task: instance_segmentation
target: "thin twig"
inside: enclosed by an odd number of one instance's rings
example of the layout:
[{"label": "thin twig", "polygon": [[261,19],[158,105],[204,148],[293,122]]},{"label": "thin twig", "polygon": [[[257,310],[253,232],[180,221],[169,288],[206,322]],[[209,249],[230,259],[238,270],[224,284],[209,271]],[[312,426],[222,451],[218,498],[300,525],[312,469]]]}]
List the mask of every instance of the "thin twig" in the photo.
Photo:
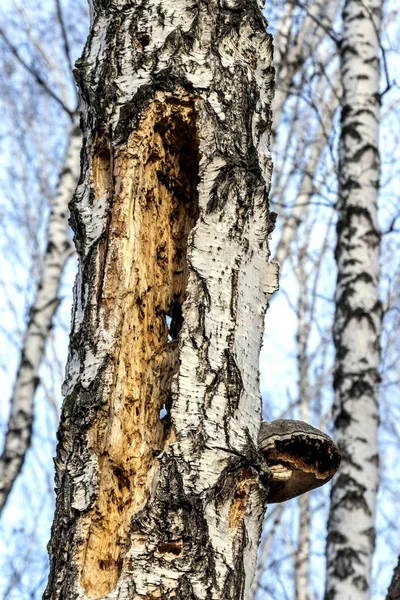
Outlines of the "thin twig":
[{"label": "thin twig", "polygon": [[74,112],[68,108],[64,102],[56,95],[42,78],[40,74],[30,65],[22,58],[17,49],[10,41],[7,37],[2,29],[0,27],[0,36],[3,40],[10,51],[15,57],[18,61],[34,78],[39,85],[44,89],[46,93],[56,101],[68,115],[72,122]]}]

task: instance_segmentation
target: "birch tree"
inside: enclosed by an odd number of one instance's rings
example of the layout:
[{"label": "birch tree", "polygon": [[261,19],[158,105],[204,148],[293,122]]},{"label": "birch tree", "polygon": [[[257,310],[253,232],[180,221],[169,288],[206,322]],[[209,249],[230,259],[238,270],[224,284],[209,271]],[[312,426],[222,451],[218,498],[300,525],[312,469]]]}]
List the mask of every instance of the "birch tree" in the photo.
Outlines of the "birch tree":
[{"label": "birch tree", "polygon": [[[10,402],[11,407],[2,452],[0,456],[0,515],[3,510],[14,483],[21,471],[31,440],[34,417],[34,400],[36,391],[40,381],[39,370],[44,357],[46,344],[59,303],[58,292],[66,263],[73,253],[68,226],[68,204],[76,186],[79,170],[79,158],[81,139],[78,117],[75,107],[76,99],[74,92],[72,99],[67,89],[68,77],[72,75],[68,36],[59,3],[56,23],[63,33],[63,53],[68,65],[66,77],[61,64],[56,63],[36,35],[23,8],[19,8],[20,15],[24,22],[26,38],[30,47],[31,58],[27,59],[3,28],[0,28],[0,38],[11,55],[27,77],[33,79],[41,93],[57,104],[70,121],[67,146],[56,190],[50,201],[50,212],[47,224],[45,251],[41,261],[40,274],[37,281],[35,295],[29,310],[29,317],[20,350],[20,358]],[[47,81],[50,73],[59,84],[56,92]],[[47,77],[34,65],[38,58],[44,63]]]},{"label": "birch tree", "polygon": [[[264,409],[269,419],[285,416],[296,418],[309,412],[312,422],[328,421],[331,365],[331,301],[335,270],[331,256],[332,232],[329,228],[336,195],[335,176],[336,145],[335,116],[339,92],[334,74],[336,70],[334,40],[340,36],[331,29],[339,3],[330,4],[327,11],[322,3],[307,3],[307,7],[288,2],[284,9],[279,6],[275,15],[282,20],[278,26],[274,52],[279,90],[275,97],[278,118],[275,123],[277,139],[273,148],[276,177],[271,195],[272,205],[279,214],[278,224],[281,235],[274,257],[282,264],[290,281],[287,287],[284,278],[281,296],[286,296],[300,323],[300,291],[303,306],[317,305],[311,322],[303,322],[311,331],[309,343],[302,338],[303,353],[298,353],[297,365],[291,365],[290,349],[282,350],[291,334],[287,327],[284,336],[281,324],[273,349],[274,356],[281,353],[282,361],[288,364],[287,395],[281,393],[273,367],[265,371],[269,386]],[[322,540],[325,531],[327,494],[317,492],[310,499],[305,496],[299,498],[302,508],[298,512],[295,502],[267,510],[266,529],[255,586],[259,591],[257,598],[278,600],[293,597],[306,593],[308,588],[300,582],[309,579],[309,592],[313,598],[323,595]],[[398,300],[391,296],[387,311],[388,317],[383,357],[388,369],[398,360],[395,317]],[[396,271],[396,194],[390,194],[393,207],[387,216],[393,242],[387,248],[382,265],[390,278]],[[389,512],[382,503],[380,513],[385,519],[380,525],[385,543],[391,534],[393,541],[393,564],[398,551],[394,535],[396,490],[393,486],[390,492],[394,501]],[[386,408],[381,416],[390,420],[390,428],[384,428],[386,440],[398,421],[393,390],[398,377],[394,372],[390,380],[386,380]],[[380,598],[387,588],[388,572],[393,567],[383,552],[375,563],[375,587],[379,579],[381,587],[372,590],[373,598]],[[323,227],[325,223],[329,234],[328,249],[321,264],[322,274],[318,286],[313,284],[319,244],[324,236]],[[15,598],[39,597],[38,587],[34,592],[17,584],[22,568],[13,560]],[[309,377],[306,393],[293,393],[288,389],[295,377],[297,366],[301,368],[304,382]],[[297,301],[291,285],[293,268],[298,270],[301,254],[304,264]],[[297,537],[298,520],[307,515],[307,506],[311,506],[311,533],[309,546],[305,527]],[[383,475],[383,493],[396,483],[390,463],[385,461]],[[390,147],[386,141],[382,148],[391,162],[395,158],[396,135],[389,135]],[[288,313],[280,312],[281,303],[268,321],[285,322]],[[165,320],[170,326],[170,343],[177,342],[174,321],[169,314]],[[172,421],[175,415],[168,402],[162,405],[161,415]],[[71,8],[72,20],[68,28],[77,26],[76,12]],[[391,134],[396,132],[397,124],[392,116]],[[21,537],[21,550],[31,542]],[[9,599],[11,584],[3,594]],[[34,571],[34,563],[31,559],[29,569]],[[297,327],[293,325],[293,339]],[[64,2],[64,8],[73,4]],[[267,569],[263,568],[268,556]],[[13,500],[9,509],[13,512]]]},{"label": "birch tree", "polygon": [[[310,418],[310,389],[308,375],[309,366],[308,362],[307,349],[312,319],[308,320],[310,309],[307,296],[307,250],[304,244],[299,250],[299,263],[297,273],[299,283],[298,318],[298,326],[297,337],[298,353],[297,360],[299,368],[299,392],[300,414],[301,420],[308,422]],[[311,519],[310,508],[310,500],[308,495],[304,495],[299,498],[299,526],[298,543],[295,564],[295,600],[310,600],[309,589],[310,545],[310,524]],[[307,244],[309,237],[306,225],[305,239]]]},{"label": "birch tree", "polygon": [[[330,42],[340,39],[340,23],[334,23],[334,30],[328,28],[322,44],[326,58],[318,51],[310,55],[306,64],[298,65],[295,80],[277,128],[277,139],[272,150],[275,172],[272,194],[279,217],[277,222],[281,232],[275,255],[283,265],[280,294],[274,297],[266,320],[292,323],[296,296],[291,265],[296,259],[299,247],[296,241],[303,228],[305,211],[309,204],[312,217],[319,222],[318,229],[308,237],[307,247],[313,249],[308,256],[309,262],[322,236],[321,225],[336,203],[336,139],[338,131],[336,118],[324,118],[324,112],[332,101],[332,117],[341,93],[338,88],[326,102],[326,96],[310,94],[311,80],[319,86],[323,80],[335,83],[336,58]],[[398,8],[390,2],[385,4],[385,15],[379,44],[385,66],[384,76],[389,93],[382,96],[383,108],[380,116],[382,164],[383,169],[380,214],[382,229],[386,233],[382,250],[383,286],[380,293],[385,299],[385,329],[382,344],[383,353],[379,377],[384,381],[380,387],[381,413],[381,461],[380,470],[381,486],[377,525],[378,545],[371,573],[372,583],[369,594],[375,599],[385,595],[394,562],[399,551],[396,508],[398,483],[393,448],[398,446],[398,380],[397,323],[398,221],[398,195],[397,191],[398,167],[398,112],[393,109],[398,103],[395,86],[391,88],[387,70],[396,69],[398,32]],[[293,597],[296,574],[297,508],[295,502],[287,506],[272,535],[274,539],[266,564],[266,571],[258,598],[263,600],[266,593],[275,600]],[[330,247],[324,258],[322,284],[316,291],[309,286],[309,297],[317,291],[313,336],[309,349],[310,379],[316,375],[315,357],[319,355],[315,334],[328,319],[324,335],[328,358],[324,369],[311,385],[320,389],[318,400],[313,392],[311,399],[311,417],[318,424],[320,401],[324,397],[322,419],[329,420],[331,358],[330,339],[331,299],[333,290],[335,267],[331,257]],[[269,419],[281,415],[299,415],[297,393],[290,382],[296,365],[290,355],[296,351],[294,338],[292,344],[278,326],[274,335],[267,331],[266,354],[270,349],[277,350],[269,355],[273,361],[263,360],[264,372],[277,371],[278,384],[271,390],[264,381],[265,413]],[[315,597],[322,598],[324,583],[320,575],[324,567],[321,555],[324,535],[326,500],[322,491],[312,497],[311,560],[311,589]],[[292,23],[288,29],[295,32],[301,27],[301,9],[288,4],[286,13],[280,4],[277,19],[283,14],[283,24],[274,25],[279,33],[287,31],[286,15],[292,11]],[[318,152],[317,145],[321,148],[321,162],[329,165],[331,177],[321,177],[321,167],[317,168],[315,162],[304,158]],[[310,146],[308,132],[317,119],[324,135]],[[286,34],[289,46],[298,39],[292,34]],[[302,193],[298,180],[305,180],[307,193]],[[314,116],[303,107],[311,103],[315,108]],[[323,61],[322,78],[316,67]],[[278,72],[280,68],[279,57],[275,63]],[[287,363],[286,370],[278,363]]]},{"label": "birch tree", "polygon": [[21,357],[11,401],[11,410],[2,454],[0,458],[0,514],[4,507],[13,485],[22,468],[26,453],[30,445],[34,415],[33,406],[35,393],[39,382],[39,368],[44,355],[45,346],[54,315],[59,303],[58,292],[62,275],[66,262],[72,253],[71,243],[68,230],[68,203],[71,198],[77,181],[81,140],[80,130],[77,123],[71,128],[69,147],[67,151],[57,191],[52,203],[47,234],[47,246],[43,264],[42,274],[38,283],[36,296],[30,310],[30,316],[21,351]]},{"label": "birch tree", "polygon": [[343,454],[341,473],[333,484],[327,543],[327,559],[326,600],[350,598],[360,600],[369,598],[375,535],[376,497],[379,479],[378,438],[378,405],[377,388],[379,379],[380,339],[382,312],[378,289],[380,269],[379,263],[380,233],[377,218],[377,206],[379,182],[379,104],[381,3],[376,0],[346,0],[343,12],[343,37],[341,43],[341,76],[343,92],[339,154],[339,189],[336,258],[338,268],[334,330],[336,353],[334,377],[334,435]]},{"label": "birch tree", "polygon": [[[5,600],[39,599],[42,595],[48,571],[48,554],[46,548],[54,508],[53,461],[61,397],[61,382],[64,374],[70,319],[70,298],[75,265],[72,237],[68,225],[68,203],[76,186],[79,171],[80,135],[75,112],[77,97],[70,65],[87,34],[85,0],[62,1],[62,12],[71,58],[68,62],[55,2],[38,3],[33,0],[0,3],[0,90],[1,123],[0,146],[0,228],[1,232],[0,303],[0,380],[2,392],[0,403],[0,441],[2,502],[12,483],[0,520],[0,597]],[[48,92],[47,87],[59,98],[60,103]]]},{"label": "birch tree", "polygon": [[51,571],[45,598],[127,598],[154,597],[239,599],[247,596],[254,569],[266,498],[261,468],[254,453],[262,414],[258,382],[258,361],[267,295],[276,289],[276,267],[269,263],[268,237],[272,229],[267,200],[271,169],[268,146],[272,90],[271,41],[261,9],[255,0],[216,2],[146,0],[138,7],[122,1],[117,8],[98,0],[91,2],[91,31],[82,57],[77,64],[84,132],[83,169],[71,213],[80,265],[74,292],[73,320],[56,463],[57,505],[50,546]]},{"label": "birch tree", "polygon": [[[274,176],[271,194],[274,209],[278,214],[278,233],[274,234],[276,250],[273,254],[283,271],[280,299],[274,295],[273,303],[279,302],[275,318],[292,324],[298,335],[289,350],[288,337],[279,332],[265,352],[273,350],[280,352],[272,365],[264,358],[264,370],[268,373],[281,360],[288,364],[288,377],[276,376],[287,383],[287,391],[280,387],[267,388],[265,411],[266,417],[289,416],[317,423],[329,422],[330,404],[320,400],[325,395],[331,372],[330,356],[331,332],[330,284],[326,279],[326,269],[333,241],[332,209],[335,198],[335,176],[332,158],[339,87],[335,60],[336,52],[329,34],[333,23],[328,20],[319,20],[321,5],[315,6],[309,19],[310,4],[302,22],[298,7],[292,17],[288,44],[283,43],[284,27],[277,25],[279,53],[273,54],[281,93],[275,96],[273,116],[277,133],[273,146]],[[262,577],[262,565],[258,569],[254,597],[260,600],[269,599],[319,597],[323,583],[320,575],[325,565],[317,564],[315,556],[324,542],[324,527],[311,527],[311,519],[326,522],[327,499],[325,494],[316,492],[313,501],[305,495],[286,507],[282,518],[272,532],[268,524],[265,539],[270,543],[264,545],[260,554],[266,572]],[[309,41],[303,48],[295,32],[298,21],[302,39]],[[292,388],[293,370],[299,374],[296,389]],[[289,52],[293,58],[291,69],[285,68]],[[311,20],[313,32],[318,25],[318,36],[308,31]],[[282,311],[282,293],[286,297],[287,307]],[[296,353],[296,364],[291,363],[290,353]],[[288,312],[294,312],[297,323],[288,317]],[[266,336],[268,340],[268,320],[274,318],[268,314]],[[267,559],[268,545],[271,549]],[[285,26],[287,11],[283,19]]]}]

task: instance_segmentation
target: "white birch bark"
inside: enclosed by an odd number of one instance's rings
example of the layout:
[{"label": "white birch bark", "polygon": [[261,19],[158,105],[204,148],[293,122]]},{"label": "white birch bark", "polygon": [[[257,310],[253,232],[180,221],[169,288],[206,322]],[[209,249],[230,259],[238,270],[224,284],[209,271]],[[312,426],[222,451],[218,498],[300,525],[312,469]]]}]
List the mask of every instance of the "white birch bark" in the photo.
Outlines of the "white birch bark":
[{"label": "white birch bark", "polygon": [[72,211],[80,267],[75,285],[73,319],[56,465],[57,508],[49,547],[51,570],[45,599],[127,599],[154,598],[238,600],[249,597],[266,500],[263,472],[255,451],[261,418],[258,366],[267,296],[277,288],[277,267],[269,262],[268,237],[271,231],[267,195],[272,167],[268,150],[273,79],[270,36],[266,35],[266,22],[256,1],[144,0],[136,5],[120,0],[117,6],[93,0],[91,32],[78,68],[84,129],[83,170]]},{"label": "white birch bark", "polygon": [[51,202],[50,213],[47,230],[47,245],[44,257],[41,275],[38,284],[35,298],[30,310],[29,321],[22,345],[20,362],[11,399],[11,406],[3,450],[0,460],[0,513],[4,507],[12,487],[22,468],[26,453],[30,446],[34,413],[34,395],[39,382],[39,369],[44,355],[46,342],[55,312],[59,304],[58,291],[65,264],[73,252],[68,230],[68,203],[72,197],[78,177],[81,140],[80,131],[76,116],[69,138],[68,146],[56,193]]},{"label": "white birch bark", "polygon": [[371,571],[375,534],[375,509],[379,475],[377,434],[378,426],[378,395],[381,319],[382,311],[378,293],[380,234],[377,219],[377,208],[379,181],[379,76],[379,36],[382,6],[378,0],[346,0],[343,13],[343,39],[341,45],[341,72],[343,93],[339,161],[339,190],[336,257],[338,268],[334,337],[336,352],[334,376],[334,437],[342,453],[342,462],[338,477],[333,482],[327,544],[326,600],[367,600],[370,596]]}]

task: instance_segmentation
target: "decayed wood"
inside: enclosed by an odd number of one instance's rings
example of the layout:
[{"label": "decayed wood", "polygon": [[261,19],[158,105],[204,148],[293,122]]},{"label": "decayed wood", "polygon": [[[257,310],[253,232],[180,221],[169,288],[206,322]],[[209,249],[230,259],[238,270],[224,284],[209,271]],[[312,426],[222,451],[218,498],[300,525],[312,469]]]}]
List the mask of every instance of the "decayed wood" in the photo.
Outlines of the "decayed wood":
[{"label": "decayed wood", "polygon": [[[99,465],[98,480],[99,494],[86,518],[90,520],[89,533],[81,549],[82,587],[103,596],[116,585],[128,541],[130,520],[148,499],[148,486],[159,463],[158,455],[166,449],[174,435],[168,426],[168,418],[160,420],[160,410],[171,403],[171,379],[178,369],[178,345],[176,339],[168,342],[166,315],[171,315],[177,328],[187,283],[187,241],[198,215],[198,205],[196,197],[198,154],[194,124],[194,105],[189,99],[181,104],[159,93],[149,107],[139,129],[131,134],[124,149],[114,160],[113,169],[115,202],[110,214],[107,255],[102,271],[102,321],[105,327],[116,318],[120,324],[119,338],[114,355],[107,358],[115,362],[115,375],[108,395],[108,415],[106,420],[96,419],[89,435],[89,446]],[[109,150],[101,144],[95,150],[93,161],[94,202],[101,202],[111,181],[109,170],[111,166]]]},{"label": "decayed wood", "polygon": [[51,568],[45,599],[111,598],[246,599],[253,575],[267,492],[266,468],[256,450],[261,413],[257,366],[267,299],[277,286],[277,267],[269,261],[268,237],[271,232],[267,198],[271,169],[268,146],[273,78],[270,37],[266,33],[266,23],[255,1],[228,0],[217,2],[146,0],[137,5],[121,2],[117,10],[97,0],[92,7],[92,27],[77,73],[81,94],[84,135],[81,181],[71,210],[80,267],[75,285],[73,319],[56,464],[57,506],[49,547]]},{"label": "decayed wood", "polygon": [[327,554],[326,600],[349,598],[353,600],[369,600],[375,535],[375,511],[379,474],[378,443],[378,392],[382,309],[378,291],[380,271],[379,259],[380,235],[377,214],[379,179],[379,108],[380,50],[379,39],[382,5],[378,0],[347,0],[343,10],[343,37],[341,45],[341,76],[343,92],[339,154],[339,188],[336,259],[338,268],[334,330],[336,357],[334,372],[334,437],[342,453],[341,471],[332,486],[331,507],[328,527]]}]

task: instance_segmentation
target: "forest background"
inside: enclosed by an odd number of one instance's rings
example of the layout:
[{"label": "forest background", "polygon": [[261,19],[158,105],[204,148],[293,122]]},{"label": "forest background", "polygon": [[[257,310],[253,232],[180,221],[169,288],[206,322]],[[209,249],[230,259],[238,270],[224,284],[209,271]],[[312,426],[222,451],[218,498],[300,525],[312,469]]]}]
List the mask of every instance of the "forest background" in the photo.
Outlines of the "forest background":
[{"label": "forest background", "polygon": [[[272,2],[264,9],[275,44],[276,91],[274,105],[274,134],[272,148],[274,167],[271,207],[278,214],[277,227],[271,238],[273,254],[281,265],[280,290],[271,301],[260,359],[261,387],[265,419],[301,418],[326,431],[331,429],[334,297],[336,279],[335,238],[340,100],[338,41],[341,35],[341,3],[334,0],[327,5],[315,0],[305,3]],[[0,9],[0,112],[0,226],[1,230],[0,307],[0,428],[1,445],[6,435],[17,370],[26,339],[29,316],[43,272],[48,248],[49,217],[77,110],[77,97],[72,68],[84,45],[89,24],[85,0],[47,0],[38,8],[36,1],[5,0]],[[384,310],[380,394],[380,479],[371,598],[377,600],[385,596],[400,549],[398,506],[400,498],[400,470],[396,468],[400,443],[399,346],[400,285],[399,120],[399,68],[400,30],[397,3],[385,2],[381,39],[382,100],[380,137],[381,169],[379,220],[382,235],[380,292]],[[48,334],[35,396],[32,444],[0,519],[0,599],[40,599],[48,574],[47,544],[54,507],[53,462],[67,349],[76,258],[71,244],[60,259],[60,286],[53,324]],[[296,583],[305,563],[311,599],[323,597],[324,585],[326,524],[329,507],[329,488],[314,491],[303,505],[297,500],[270,507],[266,514],[255,593],[258,600],[300,598]],[[301,512],[310,510],[310,525],[300,533]],[[72,172],[80,166],[74,154]]]}]

